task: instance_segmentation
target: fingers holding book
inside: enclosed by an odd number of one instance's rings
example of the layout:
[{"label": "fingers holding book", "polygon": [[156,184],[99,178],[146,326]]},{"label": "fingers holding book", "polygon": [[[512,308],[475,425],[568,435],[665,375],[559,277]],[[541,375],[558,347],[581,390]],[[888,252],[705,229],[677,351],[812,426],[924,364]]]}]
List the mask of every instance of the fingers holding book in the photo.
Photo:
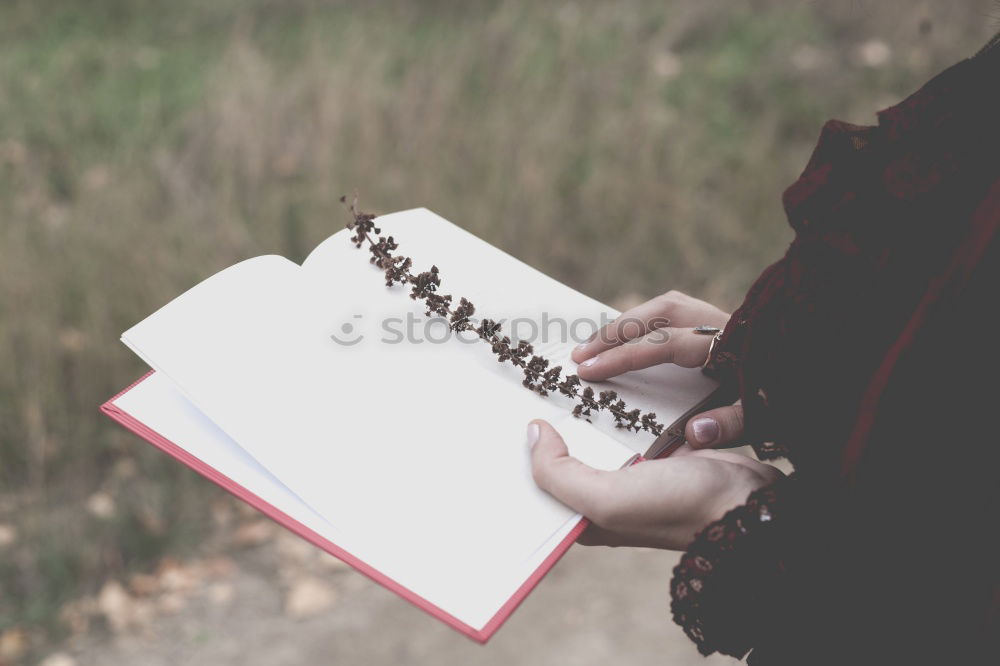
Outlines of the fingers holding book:
[{"label": "fingers holding book", "polygon": [[572,354],[572,361],[580,363],[596,355],[635,339],[640,338],[657,329],[669,326],[689,328],[705,325],[723,328],[731,315],[711,304],[675,290],[653,298],[624,312],[613,321],[600,329],[588,340],[577,347]]},{"label": "fingers holding book", "polygon": [[533,477],[538,486],[568,506],[590,519],[591,525],[578,541],[583,544],[684,549],[697,532],[732,508],[743,503],[751,492],[776,480],[782,473],[775,468],[736,453],[711,450],[695,450],[686,445],[671,458],[647,461],[615,471],[597,470],[570,456],[567,446],[557,431],[544,421],[534,421],[529,424],[528,433]]},{"label": "fingers holding book", "polygon": [[700,414],[688,420],[685,429],[685,439],[695,449],[718,448],[737,446],[743,443],[744,423],[744,416],[742,404],[735,404],[710,410]]},{"label": "fingers holding book", "polygon": [[582,378],[593,381],[600,381],[628,371],[668,362],[688,367],[696,367],[704,363],[711,341],[711,337],[697,334],[695,328],[708,326],[723,329],[730,315],[715,306],[677,291],[670,291],[626,311],[573,351],[571,359],[580,364],[579,373]]},{"label": "fingers holding book", "polygon": [[581,378],[588,381],[601,381],[627,372],[646,368],[664,363],[672,363],[683,367],[692,368],[700,367],[707,357],[712,340],[710,336],[699,334],[692,328],[678,328],[666,326],[658,328],[584,360],[578,367],[578,373]]}]

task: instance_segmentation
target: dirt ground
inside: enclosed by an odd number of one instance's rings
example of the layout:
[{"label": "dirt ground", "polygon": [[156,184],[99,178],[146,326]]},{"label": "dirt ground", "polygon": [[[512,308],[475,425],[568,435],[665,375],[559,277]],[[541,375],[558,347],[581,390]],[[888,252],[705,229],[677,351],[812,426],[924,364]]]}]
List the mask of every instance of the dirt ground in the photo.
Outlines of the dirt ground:
[{"label": "dirt ground", "polygon": [[58,652],[42,655],[45,666],[151,666],[239,664],[245,666],[316,664],[566,664],[719,664],[735,662],[724,658],[703,659],[670,618],[668,582],[677,555],[649,550],[574,547],[486,647],[475,644],[337,561],[267,523],[252,523],[237,531],[237,541],[244,543],[229,554],[192,562],[167,564],[157,573],[110,586],[85,604],[77,635],[68,639]]}]

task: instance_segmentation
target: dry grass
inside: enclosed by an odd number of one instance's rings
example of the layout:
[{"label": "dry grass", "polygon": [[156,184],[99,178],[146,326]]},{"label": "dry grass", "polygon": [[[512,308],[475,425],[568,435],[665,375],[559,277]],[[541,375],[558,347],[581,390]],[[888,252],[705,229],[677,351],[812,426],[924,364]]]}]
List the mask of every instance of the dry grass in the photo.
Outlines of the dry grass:
[{"label": "dry grass", "polygon": [[[787,238],[778,195],[803,166],[823,120],[833,116],[862,123],[945,66],[974,51],[991,33],[992,2],[756,2],[738,6],[718,0],[600,3],[428,3],[216,2],[32,2],[17,0],[0,9],[0,522],[17,532],[0,553],[0,627],[48,621],[63,600],[111,575],[196,543],[203,528],[205,500],[217,491],[98,417],[97,405],[143,369],[116,340],[122,330],[196,281],[248,255],[277,252],[298,260],[343,221],[335,199],[348,188],[360,187],[368,205],[383,211],[425,205],[587,293],[612,302],[679,288],[733,307],[759,269],[779,255]],[[86,511],[87,498],[100,491],[113,499],[113,514]]]}]

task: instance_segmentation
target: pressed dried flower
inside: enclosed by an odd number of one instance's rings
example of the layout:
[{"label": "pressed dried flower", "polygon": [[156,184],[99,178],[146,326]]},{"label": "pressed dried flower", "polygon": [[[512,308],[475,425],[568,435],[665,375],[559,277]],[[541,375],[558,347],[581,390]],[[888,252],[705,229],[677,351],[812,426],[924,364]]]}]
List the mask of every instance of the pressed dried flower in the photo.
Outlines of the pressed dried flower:
[{"label": "pressed dried flower", "polygon": [[[515,346],[507,335],[500,335],[502,327],[497,321],[483,318],[474,330],[481,340],[488,343],[498,362],[507,362],[522,369],[524,386],[544,396],[556,392],[575,401],[572,413],[575,417],[586,418],[602,410],[610,413],[617,427],[636,431],[645,430],[659,437],[665,427],[657,421],[654,412],[643,414],[637,409],[628,410],[624,401],[612,390],[602,391],[596,399],[594,389],[589,386],[583,387],[580,379],[575,373],[562,378],[562,366],[549,367],[549,360],[534,354],[533,345],[520,339]],[[387,287],[397,284],[410,284],[410,298],[423,301],[428,316],[436,315],[447,318],[453,331],[473,330],[471,318],[476,312],[475,306],[463,296],[455,306],[451,295],[436,293],[441,284],[440,272],[437,266],[417,274],[412,273],[412,258],[392,254],[399,247],[392,236],[382,237],[380,229],[375,226],[375,215],[358,211],[356,194],[348,205],[346,196],[339,197],[352,213],[346,227],[355,232],[349,239],[358,249],[367,242],[370,255],[370,262],[383,270]]]}]

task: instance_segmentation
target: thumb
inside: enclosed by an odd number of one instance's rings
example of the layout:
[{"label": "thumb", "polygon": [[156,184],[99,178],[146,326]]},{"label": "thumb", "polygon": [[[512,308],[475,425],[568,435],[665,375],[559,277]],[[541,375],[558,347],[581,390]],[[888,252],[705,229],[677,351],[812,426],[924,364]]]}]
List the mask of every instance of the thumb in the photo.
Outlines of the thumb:
[{"label": "thumb", "polygon": [[744,424],[744,416],[742,404],[737,404],[711,410],[698,415],[689,420],[685,429],[685,437],[692,447],[697,449],[725,447],[738,444],[743,436]]},{"label": "thumb", "polygon": [[528,424],[528,444],[531,448],[531,459],[533,478],[538,486],[574,510],[588,516],[593,516],[595,506],[600,506],[608,491],[609,473],[589,467],[577,459],[570,456],[565,442],[556,430],[545,421],[537,420]]}]

